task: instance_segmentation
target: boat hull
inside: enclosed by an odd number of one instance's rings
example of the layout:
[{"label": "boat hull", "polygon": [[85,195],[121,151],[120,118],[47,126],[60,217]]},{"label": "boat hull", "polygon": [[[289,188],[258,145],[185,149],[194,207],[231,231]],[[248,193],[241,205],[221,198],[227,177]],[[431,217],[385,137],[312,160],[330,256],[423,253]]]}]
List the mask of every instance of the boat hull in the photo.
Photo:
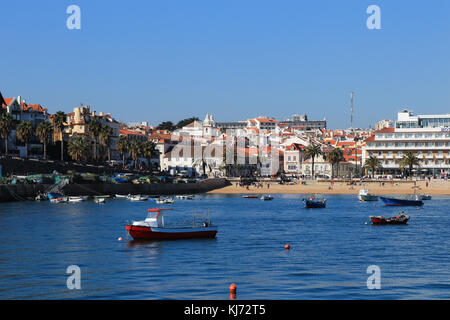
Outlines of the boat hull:
[{"label": "boat hull", "polygon": [[384,202],[386,206],[423,206],[423,201],[421,200],[414,200],[400,199],[392,198],[380,197],[380,199]]},{"label": "boat hull", "polygon": [[326,202],[324,201],[317,201],[305,200],[305,208],[325,208],[326,206]]},{"label": "boat hull", "polygon": [[370,218],[372,222],[372,224],[377,225],[402,225],[407,224],[407,223],[409,220],[409,216],[399,217],[388,218],[371,216]]},{"label": "boat hull", "polygon": [[159,240],[182,239],[207,238],[214,238],[218,232],[217,227],[205,227],[183,228],[154,228],[143,226],[127,225],[126,229],[132,238],[136,240]]}]

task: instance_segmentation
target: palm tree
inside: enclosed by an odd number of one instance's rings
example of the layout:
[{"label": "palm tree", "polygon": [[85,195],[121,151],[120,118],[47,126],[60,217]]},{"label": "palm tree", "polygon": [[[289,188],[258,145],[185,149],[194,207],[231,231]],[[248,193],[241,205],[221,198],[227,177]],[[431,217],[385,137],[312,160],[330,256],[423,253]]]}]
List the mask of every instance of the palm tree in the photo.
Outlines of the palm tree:
[{"label": "palm tree", "polygon": [[373,176],[374,174],[375,176],[375,170],[377,169],[381,169],[382,167],[381,162],[377,157],[372,155],[365,161],[364,166],[366,168],[370,168]]},{"label": "palm tree", "polygon": [[47,144],[53,131],[53,127],[50,122],[46,121],[44,121],[40,123],[36,129],[36,134],[38,137],[41,143],[43,143],[44,151],[44,159],[47,159]]},{"label": "palm tree", "polygon": [[316,157],[323,154],[322,150],[321,150],[320,146],[312,143],[305,148],[305,155],[306,157],[310,157],[312,161],[312,179],[315,179],[315,173],[314,175],[315,168],[314,164],[315,158]]},{"label": "palm tree", "polygon": [[412,172],[413,166],[417,166],[420,167],[420,162],[419,158],[413,153],[414,152],[408,151],[403,157],[401,161],[400,162],[400,168],[404,169],[405,167],[409,167],[409,176],[412,177]]},{"label": "palm tree", "polygon": [[97,138],[99,135],[102,129],[102,124],[96,119],[94,119],[88,123],[88,129],[90,137],[92,138],[94,142],[93,151],[93,158],[97,163]]},{"label": "palm tree", "polygon": [[84,136],[78,135],[74,135],[70,138],[68,146],[68,153],[72,158],[74,160],[77,162],[87,159],[89,153],[90,147],[90,141],[87,140]]},{"label": "palm tree", "polygon": [[102,146],[106,147],[107,149],[108,161],[111,161],[111,155],[110,150],[111,138],[113,134],[114,133],[112,128],[110,126],[106,125],[103,126],[102,125],[99,133],[99,140]]},{"label": "palm tree", "polygon": [[119,151],[123,158],[123,165],[125,165],[125,156],[128,150],[129,146],[129,141],[127,137],[128,136],[120,135],[117,141],[116,147],[118,151]]},{"label": "palm tree", "polygon": [[139,157],[142,153],[142,142],[136,139],[132,139],[130,142],[129,147],[129,151],[130,155],[134,161],[134,165],[136,171],[137,169],[137,161]]},{"label": "palm tree", "polygon": [[28,144],[33,134],[34,130],[31,121],[23,121],[17,126],[16,131],[16,135],[17,137],[20,141],[25,143],[26,159],[28,159]]},{"label": "palm tree", "polygon": [[156,151],[156,146],[154,142],[150,140],[148,140],[144,142],[142,146],[142,155],[147,159],[148,165],[150,171],[152,170],[151,159],[155,153]]},{"label": "palm tree", "polygon": [[65,121],[67,116],[66,115],[63,111],[58,111],[53,117],[53,123],[54,129],[60,132],[61,134],[61,161],[64,161],[64,150],[63,152],[64,144],[64,131]]},{"label": "palm tree", "polygon": [[337,175],[338,177],[339,167],[339,163],[345,160],[343,152],[340,148],[335,148],[337,149],[334,149],[330,152],[327,155],[328,162],[332,165],[332,177],[334,177],[334,171],[333,169],[336,164],[337,166]]},{"label": "palm tree", "polygon": [[1,138],[5,139],[5,155],[8,155],[8,138],[14,126],[14,121],[11,115],[10,114],[5,112],[0,115],[0,134]]}]

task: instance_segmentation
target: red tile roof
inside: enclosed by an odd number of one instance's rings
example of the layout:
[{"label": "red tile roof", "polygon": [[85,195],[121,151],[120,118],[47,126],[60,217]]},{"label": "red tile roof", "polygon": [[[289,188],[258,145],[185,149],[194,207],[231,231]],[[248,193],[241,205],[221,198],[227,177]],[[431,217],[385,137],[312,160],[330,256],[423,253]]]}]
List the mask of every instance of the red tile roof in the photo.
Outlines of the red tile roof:
[{"label": "red tile roof", "polygon": [[120,129],[120,134],[127,135],[131,135],[144,136],[146,135],[139,132],[132,131],[130,130]]}]

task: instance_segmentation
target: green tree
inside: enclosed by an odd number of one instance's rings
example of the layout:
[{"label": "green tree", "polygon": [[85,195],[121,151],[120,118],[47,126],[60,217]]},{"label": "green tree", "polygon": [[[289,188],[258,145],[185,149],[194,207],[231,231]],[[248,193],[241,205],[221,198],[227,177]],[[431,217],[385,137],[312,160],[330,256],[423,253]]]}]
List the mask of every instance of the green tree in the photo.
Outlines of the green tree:
[{"label": "green tree", "polygon": [[419,158],[413,153],[414,152],[408,151],[403,157],[401,161],[400,162],[400,168],[405,169],[403,168],[408,167],[409,169],[409,176],[412,177],[412,171],[414,166],[416,166],[420,167],[420,162]]},{"label": "green tree", "polygon": [[106,125],[102,126],[100,131],[99,134],[99,140],[102,146],[106,147],[107,151],[108,159],[108,161],[111,161],[111,154],[110,150],[111,138],[113,135],[113,130],[110,126]]},{"label": "green tree", "polygon": [[154,142],[149,140],[146,140],[142,145],[142,154],[147,160],[150,171],[152,170],[151,158],[155,155],[156,151],[156,146]]},{"label": "green tree", "polygon": [[64,131],[65,123],[67,115],[62,111],[58,111],[53,117],[53,122],[54,130],[59,132],[61,135],[61,161],[64,161]]},{"label": "green tree", "polygon": [[44,159],[47,159],[47,145],[53,132],[53,127],[51,123],[47,121],[44,121],[40,123],[36,129],[36,134],[39,139],[42,144],[43,142],[44,154]]},{"label": "green tree", "polygon": [[116,147],[118,151],[119,151],[123,158],[123,165],[125,165],[125,157],[129,147],[129,139],[126,137],[128,136],[120,135],[117,141]]},{"label": "green tree", "polygon": [[74,161],[79,162],[87,159],[90,151],[90,141],[86,138],[84,136],[78,135],[74,135],[70,138],[68,146],[68,153]]},{"label": "green tree", "polygon": [[99,137],[99,135],[102,129],[102,125],[99,120],[95,119],[94,119],[88,123],[88,127],[89,135],[92,139],[94,143],[93,148],[93,158],[96,163],[98,159],[97,152],[97,137]]},{"label": "green tree", "polygon": [[33,135],[34,129],[32,125],[31,121],[23,121],[21,122],[20,122],[16,129],[16,135],[19,140],[25,144],[26,158],[27,160],[29,156],[28,153],[28,144],[31,139]]},{"label": "green tree", "polygon": [[199,121],[201,120],[197,117],[192,117],[190,118],[184,119],[179,121],[176,125],[176,128],[179,129],[190,124],[195,121]]},{"label": "green tree", "polygon": [[129,142],[129,147],[128,149],[131,157],[134,161],[134,167],[136,171],[137,169],[137,162],[139,157],[142,153],[142,142],[136,139],[131,139],[130,144]]},{"label": "green tree", "polygon": [[364,166],[366,168],[372,169],[371,170],[373,177],[375,174],[377,169],[381,169],[382,167],[381,162],[377,157],[372,155],[365,161]]},{"label": "green tree", "polygon": [[312,143],[305,148],[305,156],[311,158],[312,162],[312,179],[315,179],[315,158],[323,154],[322,150],[321,150],[320,146]]},{"label": "green tree", "polygon": [[8,147],[8,138],[14,126],[14,121],[12,117],[9,113],[3,112],[0,116],[0,135],[5,141],[5,155],[8,155],[9,152]]},{"label": "green tree", "polygon": [[177,128],[176,127],[171,121],[165,121],[167,122],[162,122],[162,123],[158,125],[156,129],[159,130],[164,130],[173,131]]},{"label": "green tree", "polygon": [[327,154],[327,158],[328,162],[332,165],[332,176],[334,179],[334,166],[338,166],[337,167],[336,175],[338,176],[339,170],[339,163],[345,160],[343,152],[340,148],[336,148]]}]

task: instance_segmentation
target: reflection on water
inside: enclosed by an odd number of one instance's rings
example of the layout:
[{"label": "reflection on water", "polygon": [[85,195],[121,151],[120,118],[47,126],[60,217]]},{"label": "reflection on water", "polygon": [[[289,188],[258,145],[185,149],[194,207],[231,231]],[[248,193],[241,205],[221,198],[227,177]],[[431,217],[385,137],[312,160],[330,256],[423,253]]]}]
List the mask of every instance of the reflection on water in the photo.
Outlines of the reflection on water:
[{"label": "reflection on water", "polygon": [[[450,299],[450,263],[448,257],[450,219],[446,209],[450,204],[450,197],[435,197],[419,210],[412,208],[402,209],[412,218],[407,226],[371,226],[369,215],[396,216],[401,209],[384,207],[381,203],[360,203],[355,196],[328,195],[327,208],[318,210],[305,210],[301,201],[305,196],[292,194],[274,195],[274,200],[269,202],[256,199],[243,199],[241,195],[214,195],[197,195],[195,200],[185,201],[176,199],[167,215],[168,222],[190,221],[194,209],[203,213],[209,208],[213,224],[220,226],[216,239],[171,240],[159,241],[134,241],[127,234],[125,228],[127,221],[144,219],[148,208],[158,207],[154,202],[133,202],[109,199],[105,204],[97,204],[91,201],[77,203],[51,204],[47,202],[0,203],[0,224],[2,228],[0,254],[0,299],[229,299],[229,284],[236,283],[239,288],[238,299]],[[368,265],[379,265],[382,275],[382,290],[367,290]],[[66,268],[70,265],[78,265],[81,270],[81,290],[68,290]],[[290,251],[283,248],[288,242],[291,247]]]}]

